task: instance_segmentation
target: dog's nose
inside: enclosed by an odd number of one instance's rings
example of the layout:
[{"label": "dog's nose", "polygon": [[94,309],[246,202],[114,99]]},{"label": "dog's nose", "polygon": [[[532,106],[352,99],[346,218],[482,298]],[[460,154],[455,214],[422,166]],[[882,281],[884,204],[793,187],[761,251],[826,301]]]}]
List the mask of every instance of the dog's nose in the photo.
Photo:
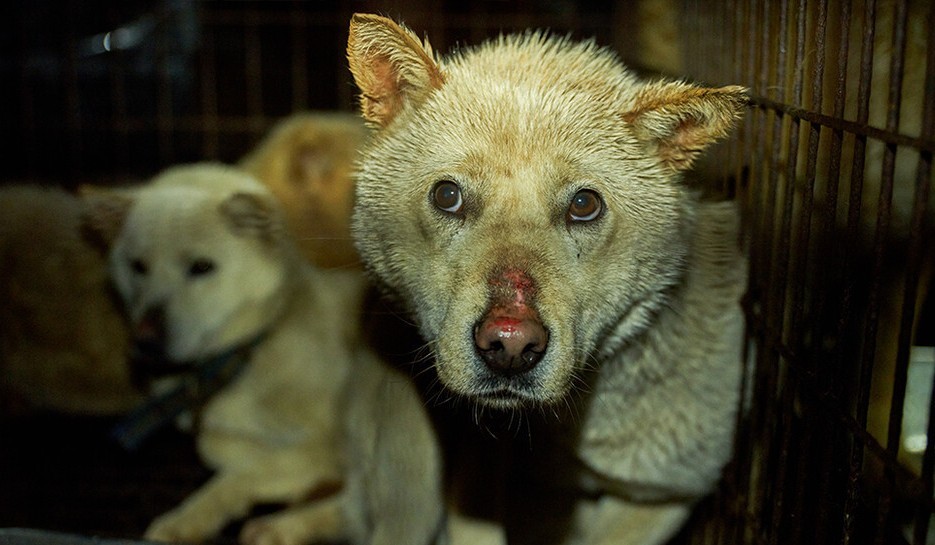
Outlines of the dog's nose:
[{"label": "dog's nose", "polygon": [[548,333],[537,317],[519,317],[490,313],[475,328],[474,334],[476,350],[489,369],[498,375],[510,377],[524,373],[535,367],[545,354],[548,342]]},{"label": "dog's nose", "polygon": [[166,319],[164,306],[157,306],[149,309],[137,324],[134,333],[134,340],[137,350],[148,353],[161,353],[164,349],[166,338]]}]

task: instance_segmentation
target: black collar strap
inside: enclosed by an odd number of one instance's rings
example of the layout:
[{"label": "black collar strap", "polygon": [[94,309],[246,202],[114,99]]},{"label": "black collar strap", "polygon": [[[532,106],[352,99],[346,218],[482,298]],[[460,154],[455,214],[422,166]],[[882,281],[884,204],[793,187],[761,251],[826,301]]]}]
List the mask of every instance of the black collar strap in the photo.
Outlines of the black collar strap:
[{"label": "black collar strap", "polygon": [[201,407],[212,396],[237,378],[249,362],[253,350],[266,339],[268,332],[263,332],[248,342],[217,355],[179,366],[178,385],[167,392],[150,397],[118,423],[111,431],[110,435],[126,450],[134,451],[152,434],[173,421],[185,411],[193,411]]}]

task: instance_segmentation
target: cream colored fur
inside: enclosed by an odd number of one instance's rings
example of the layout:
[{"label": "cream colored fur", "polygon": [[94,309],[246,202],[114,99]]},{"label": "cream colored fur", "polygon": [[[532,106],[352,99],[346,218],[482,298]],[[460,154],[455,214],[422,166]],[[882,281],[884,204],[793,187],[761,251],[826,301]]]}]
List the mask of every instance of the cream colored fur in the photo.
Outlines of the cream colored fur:
[{"label": "cream colored fur", "polygon": [[366,141],[368,134],[359,117],[349,113],[333,112],[302,112],[290,116],[277,123],[265,138],[238,165],[263,182],[282,203],[287,222],[301,251],[310,262],[321,267],[332,268],[358,265],[358,258],[350,236],[349,224],[353,204],[354,186],[351,172],[358,150]]},{"label": "cream colored fur", "polygon": [[[512,466],[510,480],[527,484],[507,491],[502,519],[511,543],[652,544],[664,542],[684,524],[694,502],[714,488],[730,452],[738,404],[743,321],[739,300],[745,289],[745,261],[740,252],[737,211],[732,203],[701,203],[679,180],[705,146],[727,134],[743,109],[743,88],[704,89],[678,82],[638,80],[607,49],[535,32],[506,36],[440,59],[408,29],[384,17],[357,14],[351,22],[348,50],[349,65],[361,92],[361,111],[376,131],[360,162],[353,230],[363,261],[376,279],[407,306],[433,352],[440,381],[459,397],[509,413],[527,413],[534,448]],[[503,306],[542,326],[548,341],[535,366],[519,375],[501,375],[482,359],[476,338],[488,315]],[[573,220],[575,198],[584,190],[599,194],[601,213],[585,221]],[[457,185],[461,207],[445,213],[435,194],[438,182]],[[556,516],[556,505],[580,497]]]},{"label": "cream colored fur", "polygon": [[[169,363],[202,360],[266,334],[252,349],[242,374],[212,397],[200,411],[197,442],[202,460],[216,472],[212,479],[173,510],[155,519],[145,536],[156,541],[195,542],[214,537],[227,523],[247,515],[255,503],[288,503],[288,509],[245,524],[240,541],[252,544],[299,544],[322,538],[348,538],[354,544],[429,543],[439,532],[441,516],[438,455],[433,432],[412,385],[359,344],[359,316],[363,284],[360,272],[315,270],[305,262],[285,228],[285,221],[272,194],[250,175],[216,163],[174,167],[128,196],[116,196],[104,210],[121,225],[110,253],[110,270],[138,336],[148,333],[153,309],[160,308],[165,321],[164,349]],[[125,219],[112,212],[125,207]]]}]

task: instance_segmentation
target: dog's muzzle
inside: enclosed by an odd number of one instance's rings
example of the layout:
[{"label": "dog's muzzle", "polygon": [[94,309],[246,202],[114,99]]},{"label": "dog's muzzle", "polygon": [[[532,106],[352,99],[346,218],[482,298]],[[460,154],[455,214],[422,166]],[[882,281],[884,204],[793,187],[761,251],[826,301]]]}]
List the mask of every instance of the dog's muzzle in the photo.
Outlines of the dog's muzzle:
[{"label": "dog's muzzle", "polygon": [[491,372],[499,377],[510,378],[527,373],[541,361],[548,347],[549,335],[534,305],[536,289],[533,279],[520,269],[508,268],[492,276],[490,281],[491,291],[490,304],[484,315],[474,326],[474,341],[477,354]]}]

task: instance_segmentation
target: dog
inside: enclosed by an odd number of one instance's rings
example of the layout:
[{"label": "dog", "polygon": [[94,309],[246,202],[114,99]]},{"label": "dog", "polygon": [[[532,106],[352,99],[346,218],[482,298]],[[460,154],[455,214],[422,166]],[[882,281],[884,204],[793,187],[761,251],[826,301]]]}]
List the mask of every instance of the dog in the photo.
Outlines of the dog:
[{"label": "dog", "polygon": [[703,202],[679,181],[706,146],[727,136],[747,105],[744,87],[707,89],[676,81],[642,81],[629,72],[607,48],[533,31],[502,37],[442,58],[405,26],[378,15],[356,14],[351,18],[347,51],[350,69],[360,92],[361,115],[376,131],[359,159],[352,232],[364,265],[376,282],[408,309],[432,352],[439,381],[454,395],[487,411],[525,419],[533,449],[512,454],[510,484],[501,517],[510,543],[653,544],[666,542],[685,523],[695,502],[713,490],[729,457],[739,405],[744,321],[740,303],[747,282],[737,208],[732,202]]},{"label": "dog", "polygon": [[292,115],[277,123],[265,138],[237,164],[264,183],[281,202],[294,237],[306,258],[315,265],[326,268],[351,267],[359,266],[359,260],[350,237],[349,224],[353,203],[354,188],[351,173],[357,150],[365,143],[368,133],[358,116],[351,113],[335,112],[303,112]]},{"label": "dog", "polygon": [[106,261],[101,249],[82,233],[82,219],[86,204],[79,197],[62,189],[22,183],[0,187],[0,305],[0,404],[4,413],[22,413],[38,410],[90,415],[113,415],[122,413],[140,402],[142,397],[133,384],[125,358],[128,342],[128,326],[116,299],[109,289]]},{"label": "dog", "polygon": [[[130,319],[138,362],[154,375],[169,376],[155,385],[164,391],[168,380],[172,389],[157,396],[120,429],[122,439],[132,443],[153,414],[197,413],[197,447],[202,460],[217,473],[178,507],[154,520],[145,533],[151,541],[199,542],[217,535],[228,523],[247,516],[256,503],[285,503],[285,510],[246,522],[239,537],[244,544],[305,543],[320,538],[347,538],[353,543],[429,543],[444,536],[438,445],[420,400],[408,379],[381,362],[360,340],[359,316],[364,284],[360,271],[315,269],[307,263],[287,231],[287,222],[274,196],[252,176],[230,166],[208,163],[172,167],[138,189],[101,198],[89,214],[110,247],[108,262],[112,280]],[[187,367],[189,374],[179,378],[170,377]]]}]

